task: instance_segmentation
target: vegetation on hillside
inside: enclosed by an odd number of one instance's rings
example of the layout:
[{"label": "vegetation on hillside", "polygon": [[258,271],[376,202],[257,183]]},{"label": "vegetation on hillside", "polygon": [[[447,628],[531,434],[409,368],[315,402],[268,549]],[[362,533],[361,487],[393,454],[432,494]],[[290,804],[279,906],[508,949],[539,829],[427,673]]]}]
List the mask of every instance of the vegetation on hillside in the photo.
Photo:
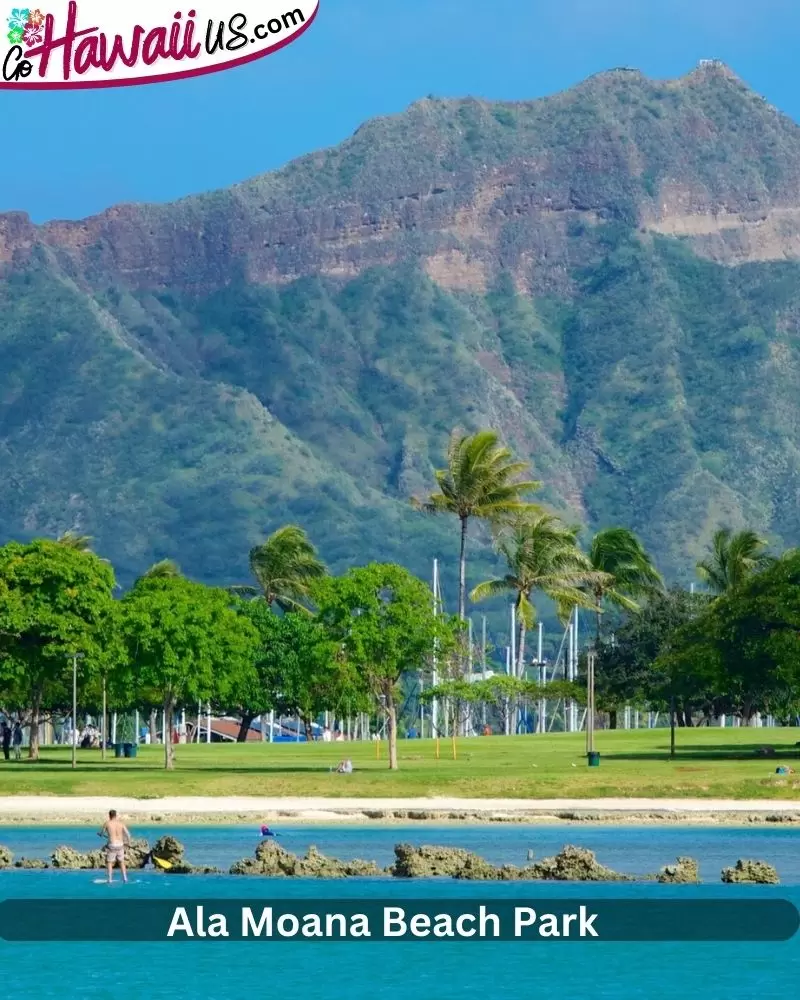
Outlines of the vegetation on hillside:
[{"label": "vegetation on hillside", "polygon": [[[626,70],[601,74],[563,94],[530,103],[422,100],[400,116],[368,123],[346,143],[229,190],[164,206],[134,206],[123,216],[88,223],[79,240],[71,228],[31,231],[0,271],[0,539],[91,534],[127,588],[154,562],[175,557],[190,576],[221,587],[246,579],[248,552],[284,524],[298,524],[315,539],[321,561],[338,573],[378,555],[427,578],[432,556],[440,556],[450,605],[456,607],[459,547],[444,519],[415,518],[406,498],[430,492],[451,428],[495,427],[544,487],[537,499],[592,532],[620,523],[634,530],[668,582],[686,582],[719,524],[752,529],[778,546],[799,538],[800,429],[794,404],[799,388],[800,263],[785,259],[727,267],[696,255],[693,242],[652,233],[649,221],[689,198],[702,219],[760,219],[794,205],[800,181],[800,130],[718,65],[665,84]],[[500,571],[488,531],[474,532],[465,591]],[[461,254],[468,281],[430,265]],[[739,237],[720,234],[720,247]]]}]

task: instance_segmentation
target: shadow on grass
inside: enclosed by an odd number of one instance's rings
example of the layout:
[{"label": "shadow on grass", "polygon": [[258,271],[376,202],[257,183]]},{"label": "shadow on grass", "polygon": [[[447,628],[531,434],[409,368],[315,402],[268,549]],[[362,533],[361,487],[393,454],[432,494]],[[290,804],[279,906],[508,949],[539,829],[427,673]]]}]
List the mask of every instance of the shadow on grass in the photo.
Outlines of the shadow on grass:
[{"label": "shadow on grass", "polygon": [[748,747],[676,747],[675,757],[670,757],[669,749],[667,745],[663,750],[642,752],[613,752],[601,753],[601,759],[634,761],[661,760],[669,759],[701,763],[705,761],[755,761],[766,762],[784,760],[797,760],[800,755],[800,747],[775,747],[772,755],[757,754],[758,746]]},{"label": "shadow on grass", "polygon": [[[255,766],[242,766],[219,764],[211,764],[207,766],[186,766],[177,761],[176,766],[170,773],[211,775],[216,774],[228,775],[245,774],[305,774],[309,773],[334,774],[335,763],[329,766],[318,765],[295,766],[263,764]],[[111,774],[122,776],[167,771],[163,764],[155,763],[139,764],[133,767],[118,766],[111,763],[79,763],[74,772],[69,763],[64,764],[59,761],[27,761],[15,766],[33,769],[38,773],[50,771],[60,774],[67,772],[84,775]],[[384,768],[356,767],[359,771],[388,769],[388,764],[384,764]],[[378,764],[385,763],[379,760]]]}]

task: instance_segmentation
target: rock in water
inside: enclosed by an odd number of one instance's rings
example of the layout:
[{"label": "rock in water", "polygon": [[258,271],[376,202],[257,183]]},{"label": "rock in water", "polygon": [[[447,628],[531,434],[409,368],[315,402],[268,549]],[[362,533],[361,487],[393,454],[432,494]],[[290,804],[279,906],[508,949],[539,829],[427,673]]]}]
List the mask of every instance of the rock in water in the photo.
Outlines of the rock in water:
[{"label": "rock in water", "polygon": [[0,869],[6,868],[12,865],[14,854],[7,847],[0,845]]},{"label": "rock in water", "polygon": [[242,859],[231,866],[230,873],[236,875],[253,875],[289,877],[334,878],[380,875],[381,871],[375,863],[359,860],[343,861],[325,856],[314,846],[310,846],[305,856],[301,858],[281,847],[273,841],[263,841],[256,847],[254,859]]},{"label": "rock in water", "polygon": [[46,861],[42,859],[30,858],[31,859],[22,857],[14,863],[14,867],[20,869],[26,869],[35,870],[46,869],[49,867]]},{"label": "rock in water", "polygon": [[629,881],[631,877],[614,871],[598,863],[594,852],[567,844],[556,856],[545,859],[521,870],[521,878],[566,881]]},{"label": "rock in water", "polygon": [[273,840],[265,840],[257,845],[254,858],[246,858],[234,863],[229,870],[231,874],[261,875],[268,876],[291,876],[295,874],[299,859],[295,855],[281,847]]},{"label": "rock in water", "polygon": [[697,861],[688,857],[678,857],[676,864],[663,866],[656,876],[656,881],[663,883],[673,883],[677,884],[696,883],[700,882],[699,873],[699,866]]},{"label": "rock in water", "polygon": [[469,854],[464,860],[460,868],[453,873],[453,877],[460,880],[503,880],[507,877],[503,875],[502,871],[479,856],[474,854]]},{"label": "rock in water", "polygon": [[229,869],[229,873],[233,875],[252,875],[263,874],[260,869],[260,863],[254,858],[244,858],[234,863]]},{"label": "rock in water", "polygon": [[255,857],[260,869],[260,874],[275,876],[294,876],[298,860],[297,856],[270,840],[260,843],[255,849]]},{"label": "rock in water", "polygon": [[205,874],[224,874],[221,870],[212,866],[196,866],[184,861],[176,863],[170,868],[163,871],[164,875],[182,875]]},{"label": "rock in water", "polygon": [[60,846],[54,850],[51,856],[51,863],[54,868],[73,869],[88,869],[99,866],[92,863],[89,856],[68,846]]},{"label": "rock in water", "polygon": [[721,875],[723,883],[779,884],[779,877],[775,867],[763,861],[744,859],[739,859],[733,867],[723,868]]},{"label": "rock in water", "polygon": [[298,860],[295,866],[294,874],[303,877],[328,878],[335,878],[376,875],[381,874],[380,870],[375,863],[358,860],[348,862],[325,856],[312,844],[303,859]]},{"label": "rock in water", "polygon": [[148,841],[143,838],[133,838],[125,851],[126,864],[129,869],[139,869],[144,868],[150,853],[150,849]]},{"label": "rock in water", "polygon": [[154,856],[175,865],[182,863],[184,861],[185,849],[184,845],[175,838],[169,835],[165,835],[158,840],[153,847],[152,852]]},{"label": "rock in water", "polygon": [[396,861],[389,871],[394,877],[403,878],[438,877],[444,876],[455,877],[467,867],[472,864],[477,868],[480,863],[486,864],[482,859],[464,849],[439,846],[424,845],[417,847],[407,844],[399,844],[394,847]]},{"label": "rock in water", "polygon": [[[52,866],[56,868],[73,869],[89,869],[96,870],[105,868],[107,863],[106,848],[99,848],[86,853],[78,851],[68,846],[59,846],[51,856]],[[149,846],[147,841],[141,838],[134,838],[125,850],[126,866],[132,869],[143,868],[149,852]]]}]

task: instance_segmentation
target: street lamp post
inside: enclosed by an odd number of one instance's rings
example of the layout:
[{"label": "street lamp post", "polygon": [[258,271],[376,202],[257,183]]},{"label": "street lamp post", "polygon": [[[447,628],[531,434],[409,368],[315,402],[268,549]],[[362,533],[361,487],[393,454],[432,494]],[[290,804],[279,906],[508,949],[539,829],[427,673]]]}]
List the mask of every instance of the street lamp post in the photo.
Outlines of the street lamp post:
[{"label": "street lamp post", "polygon": [[593,648],[589,650],[587,658],[587,704],[586,727],[586,744],[587,758],[594,750],[594,731],[595,709],[595,652]]},{"label": "street lamp post", "polygon": [[77,722],[77,666],[78,660],[84,658],[84,654],[81,651],[73,654],[72,658],[73,662],[73,673],[72,726],[72,760],[71,765],[73,770],[77,767],[76,754]]}]

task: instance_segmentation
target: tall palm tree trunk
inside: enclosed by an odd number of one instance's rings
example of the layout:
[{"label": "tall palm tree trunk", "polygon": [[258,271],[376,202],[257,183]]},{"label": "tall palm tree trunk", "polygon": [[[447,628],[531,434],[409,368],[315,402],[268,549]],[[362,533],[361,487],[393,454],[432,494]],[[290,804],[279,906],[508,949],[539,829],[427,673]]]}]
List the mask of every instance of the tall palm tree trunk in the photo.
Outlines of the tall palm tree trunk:
[{"label": "tall palm tree trunk", "polygon": [[517,605],[517,613],[519,621],[518,631],[517,660],[517,670],[516,668],[517,677],[523,677],[526,634],[526,629],[522,614],[521,603],[518,598]]},{"label": "tall palm tree trunk", "polygon": [[[463,623],[466,619],[466,550],[468,518],[461,516],[460,556],[459,561],[459,620]],[[462,677],[466,674],[467,654],[467,639],[462,629],[459,646],[459,672]]]},{"label": "tall palm tree trunk", "polygon": [[466,549],[468,522],[468,517],[461,517],[461,524],[460,548],[459,567],[459,617],[462,622],[466,617]]},{"label": "tall palm tree trunk", "polygon": [[602,591],[595,590],[594,594],[596,605],[595,615],[596,619],[596,647],[598,650],[601,637],[601,611],[600,607],[603,596]]},{"label": "tall palm tree trunk", "polygon": [[[518,654],[516,670],[517,677],[521,679],[523,675],[526,631],[519,600],[517,603],[517,612],[519,616],[518,647]],[[522,700],[519,694],[516,697],[515,724],[515,735],[517,734],[522,714]]]}]

